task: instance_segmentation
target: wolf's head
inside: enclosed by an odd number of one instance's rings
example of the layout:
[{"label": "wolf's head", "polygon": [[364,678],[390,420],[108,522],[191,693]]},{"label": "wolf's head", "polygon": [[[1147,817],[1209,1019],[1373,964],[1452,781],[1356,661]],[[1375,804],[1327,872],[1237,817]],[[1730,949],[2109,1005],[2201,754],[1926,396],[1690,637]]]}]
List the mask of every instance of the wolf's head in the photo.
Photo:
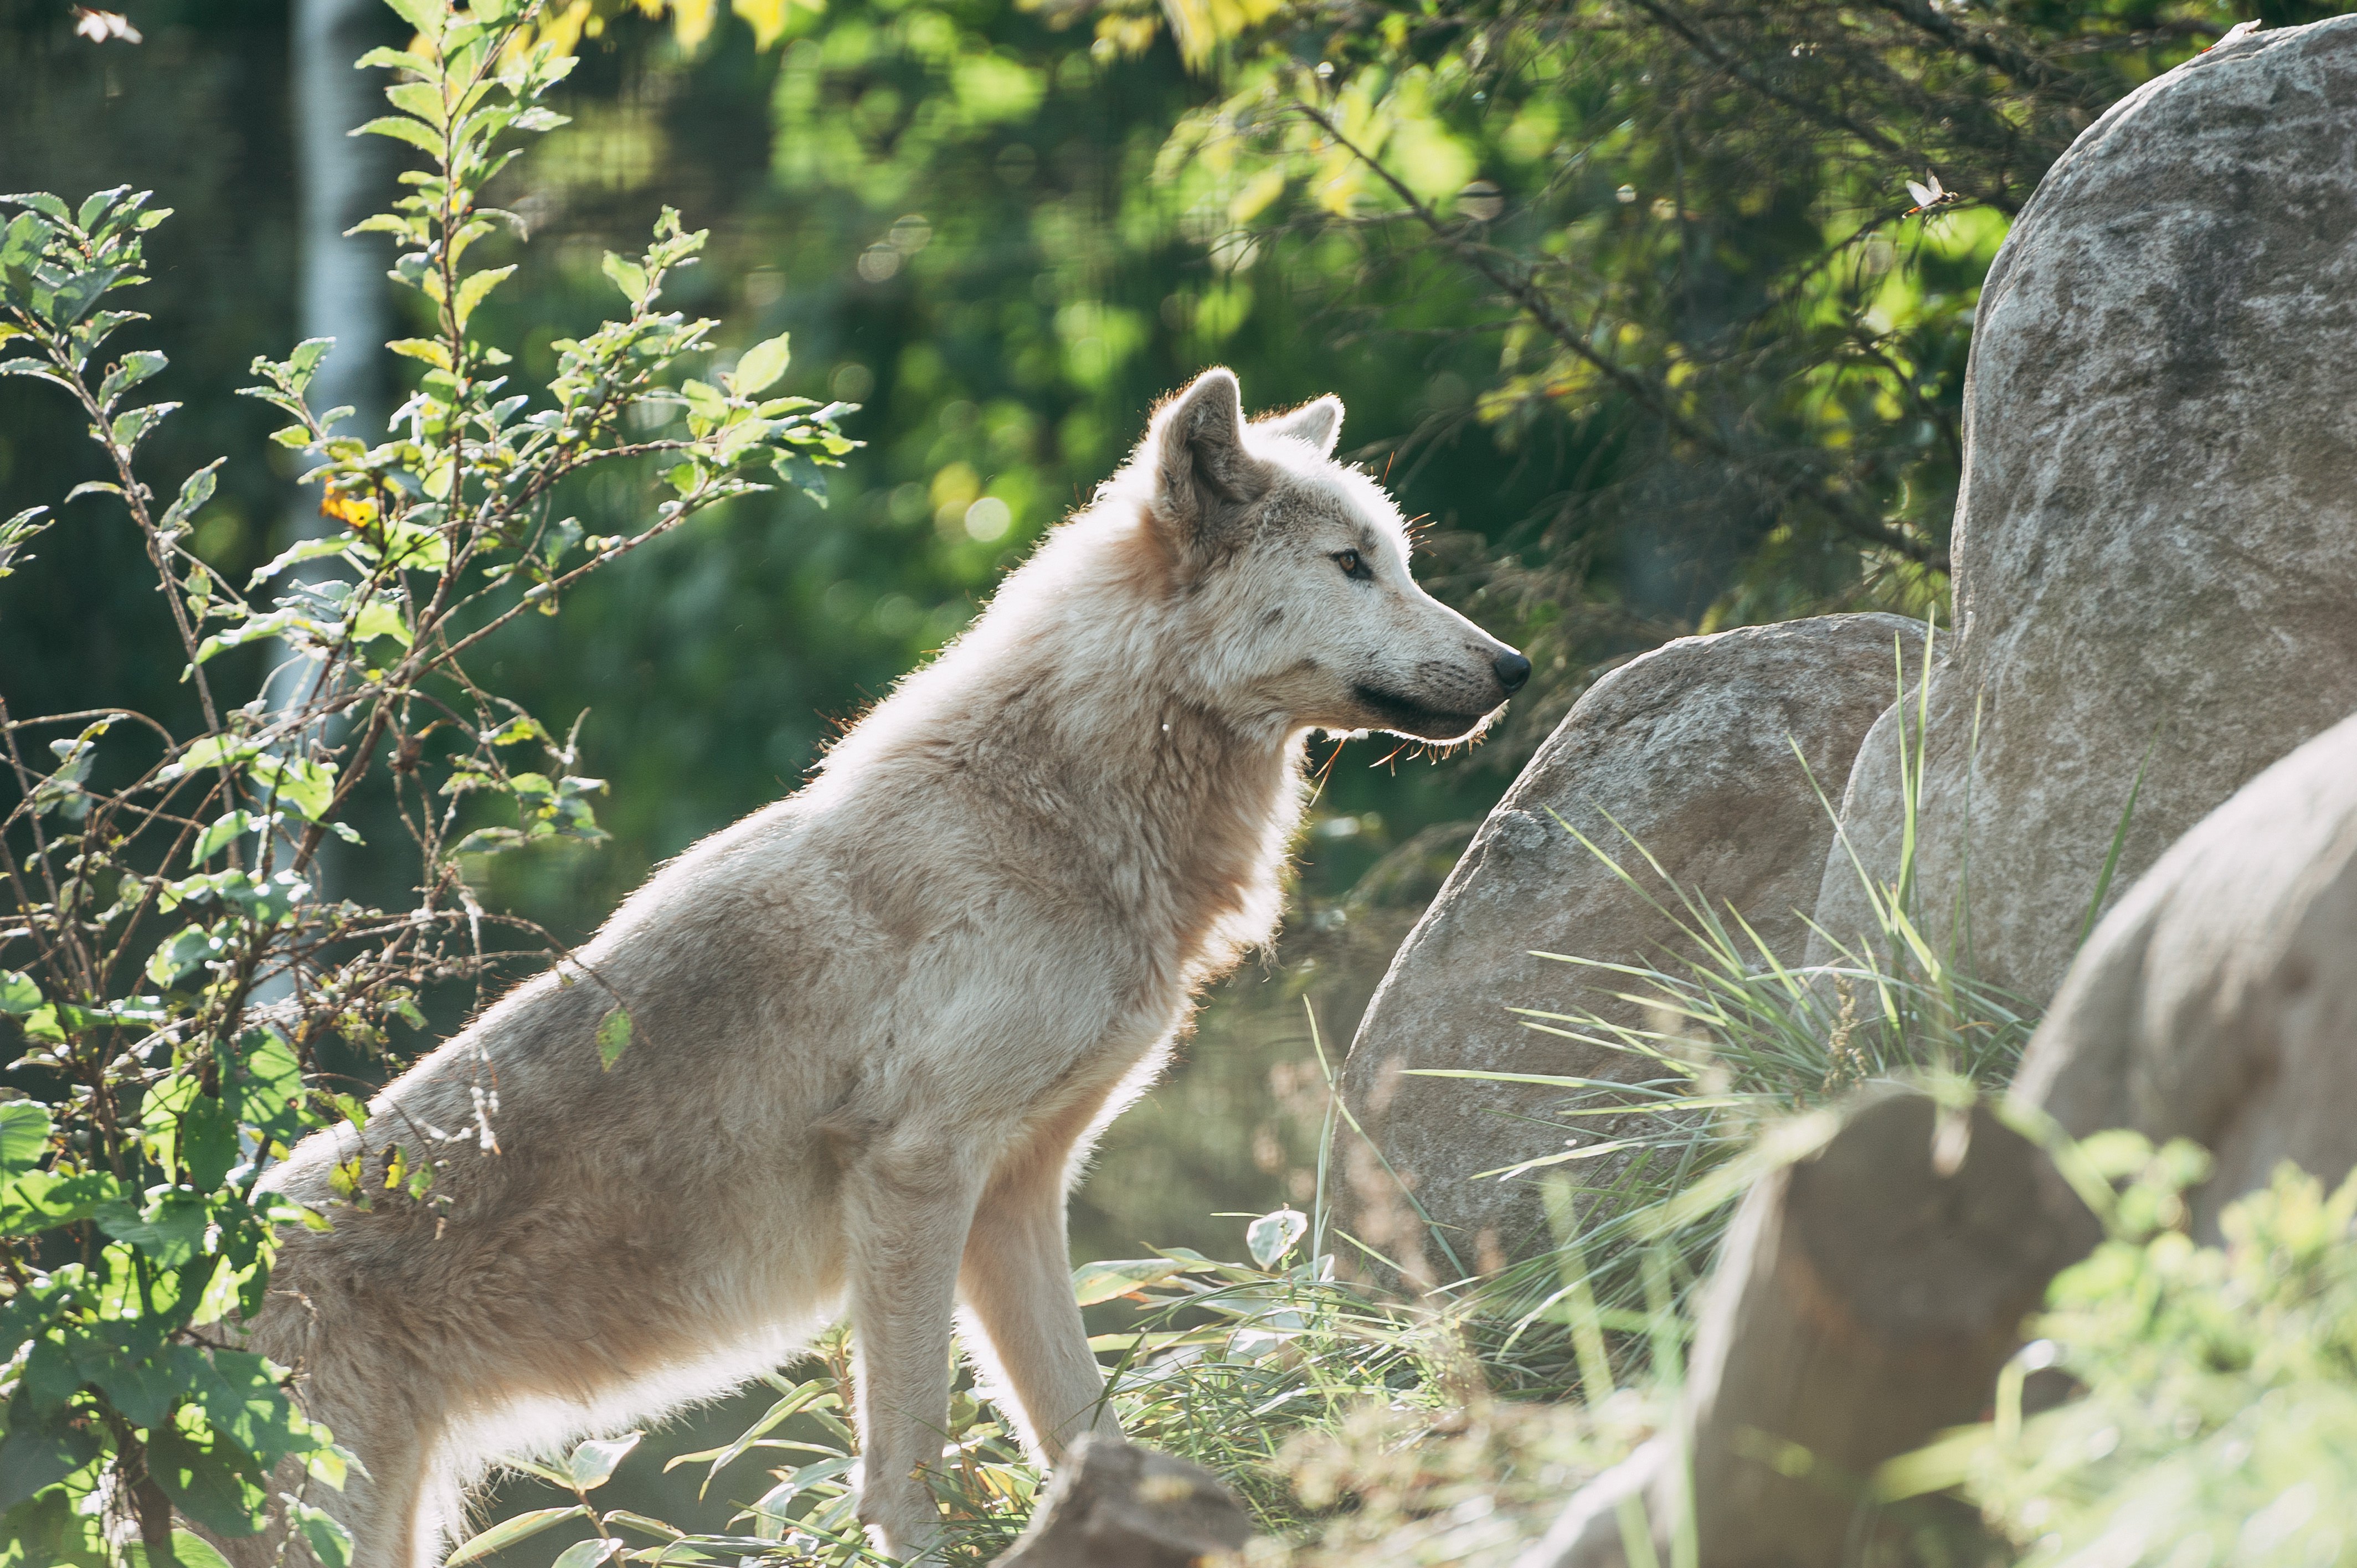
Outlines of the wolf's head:
[{"label": "wolf's head", "polygon": [[1468,738],[1529,678],[1530,660],[1429,596],[1412,578],[1405,525],[1391,498],[1367,475],[1332,460],[1343,407],[1332,395],[1247,425],[1233,373],[1214,368],[1158,408],[1124,478],[1146,495],[1142,538],[1163,591],[1182,601],[1196,639],[1188,657],[1197,680],[1221,706],[1333,731],[1378,729],[1438,743]]}]

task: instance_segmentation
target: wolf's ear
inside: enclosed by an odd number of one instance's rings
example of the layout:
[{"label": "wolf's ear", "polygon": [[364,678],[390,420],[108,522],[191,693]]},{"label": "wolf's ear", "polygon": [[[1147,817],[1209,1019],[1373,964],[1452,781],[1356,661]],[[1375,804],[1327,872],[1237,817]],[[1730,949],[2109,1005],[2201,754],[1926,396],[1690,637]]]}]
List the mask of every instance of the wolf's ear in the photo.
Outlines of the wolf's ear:
[{"label": "wolf's ear", "polygon": [[1305,442],[1318,451],[1321,456],[1330,456],[1335,448],[1345,407],[1338,397],[1329,393],[1289,412],[1256,421],[1253,427],[1258,433],[1289,437]]},{"label": "wolf's ear", "polygon": [[1235,510],[1266,492],[1265,465],[1247,452],[1238,383],[1231,371],[1214,367],[1166,403],[1156,413],[1147,439],[1156,474],[1155,511],[1180,545],[1191,551],[1215,546]]}]

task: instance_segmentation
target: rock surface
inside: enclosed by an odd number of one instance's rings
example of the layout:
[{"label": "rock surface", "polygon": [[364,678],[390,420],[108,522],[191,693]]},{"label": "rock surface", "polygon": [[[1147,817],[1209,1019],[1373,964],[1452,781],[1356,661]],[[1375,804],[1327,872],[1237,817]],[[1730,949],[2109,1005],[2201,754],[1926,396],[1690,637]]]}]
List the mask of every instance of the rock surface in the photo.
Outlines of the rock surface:
[{"label": "rock surface", "polygon": [[1878,1560],[1877,1530],[1926,1523],[1944,1511],[1943,1498],[1900,1508],[1878,1502],[1867,1485],[1882,1464],[1914,1451],[1944,1427],[1978,1420],[2022,1326],[2055,1274],[2095,1245],[2101,1227],[2045,1154],[1985,1108],[1943,1110],[1921,1093],[1887,1091],[1857,1101],[1820,1149],[1755,1183],[1732,1223],[1701,1305],[1695,1348],[1674,1428],[1575,1495],[1547,1535],[1516,1568],[1631,1568],[1630,1541],[1650,1522],[1655,1563],[1674,1562],[1680,1530],[1690,1526],[1699,1568],[1771,1568]]},{"label": "rock surface", "polygon": [[1050,1488],[1022,1537],[995,1563],[994,1568],[1184,1568],[1238,1550],[1253,1534],[1249,1518],[1223,1481],[1205,1467],[1144,1447],[1092,1434],[1082,1438],[1056,1467]]},{"label": "rock surface", "polygon": [[[2141,761],[2151,757],[2110,893],[2115,897],[2185,830],[2266,766],[2357,706],[2357,17],[2251,35],[2156,80],[2110,110],[2055,164],[2000,250],[1979,302],[1965,402],[1966,455],[1953,545],[1956,639],[1932,683],[1917,876],[1929,929],[1967,951],[1981,978],[2042,1004],[2067,969]],[[1867,739],[1847,788],[1844,830],[1878,876],[1894,877],[1903,816],[1897,711]],[[1854,869],[1838,854],[1826,865],[1819,921],[1845,938],[1867,928]],[[1958,886],[1969,883],[1969,922],[1953,922]]]},{"label": "rock surface", "polygon": [[[1740,911],[1781,957],[1797,957],[1833,825],[1816,789],[1833,793],[1867,726],[1893,697],[1900,647],[1913,665],[1921,626],[1891,616],[1826,617],[1674,641],[1608,674],[1580,700],[1492,812],[1394,960],[1361,1026],[1341,1077],[1344,1097],[1400,1179],[1355,1149],[1347,1228],[1426,1282],[1529,1253],[1546,1235],[1534,1182],[1469,1181],[1474,1175],[1562,1149],[1567,1124],[1550,1116],[1566,1096],[1554,1087],[1402,1077],[1402,1069],[1450,1069],[1618,1079],[1646,1076],[1633,1058],[1528,1029],[1512,1008],[1595,1012],[1642,1025],[1641,1010],[1591,985],[1578,969],[1531,956],[1533,950],[1626,962],[1654,960],[1677,933],[1668,918],[1556,822],[1554,812],[1632,869],[1664,904],[1677,903],[1620,833],[1625,828],[1679,885]],[[1443,1229],[1449,1248],[1433,1247],[1400,1182]]]},{"label": "rock surface", "polygon": [[2184,1135],[2212,1150],[2216,1161],[2211,1180],[2193,1198],[2196,1230],[2215,1241],[2219,1209],[2268,1182],[2277,1163],[2287,1159],[2331,1186],[2357,1166],[2357,719],[2318,736],[2255,779],[2168,851],[2095,930],[2029,1047],[2014,1090],[2017,1097],[2049,1112],[2074,1135],[2126,1126],[2159,1141]]}]

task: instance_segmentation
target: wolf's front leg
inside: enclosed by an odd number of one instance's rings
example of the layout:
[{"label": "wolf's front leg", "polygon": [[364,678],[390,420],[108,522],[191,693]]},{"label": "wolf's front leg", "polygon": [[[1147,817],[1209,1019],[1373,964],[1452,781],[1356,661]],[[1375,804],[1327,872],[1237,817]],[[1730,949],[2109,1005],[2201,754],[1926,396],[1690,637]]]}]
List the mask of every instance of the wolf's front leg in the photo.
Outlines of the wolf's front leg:
[{"label": "wolf's front leg", "polygon": [[1106,1398],[1103,1370],[1091,1349],[1071,1284],[1063,1172],[1071,1139],[1045,1139],[997,1171],[980,1202],[964,1251],[959,1284],[983,1343],[969,1336],[969,1349],[1020,1406],[1017,1425],[1028,1452],[1041,1464],[1057,1463],[1072,1442],[1086,1434],[1120,1434]]},{"label": "wolf's front leg", "polygon": [[868,1145],[846,1161],[843,1189],[847,1246],[846,1266],[863,1474],[856,1515],[882,1552],[904,1559],[918,1557],[935,1542],[941,1529],[941,1516],[924,1471],[938,1465],[946,1434],[951,1380],[950,1349],[958,1267],[984,1175],[982,1162],[949,1143],[893,1135]]}]

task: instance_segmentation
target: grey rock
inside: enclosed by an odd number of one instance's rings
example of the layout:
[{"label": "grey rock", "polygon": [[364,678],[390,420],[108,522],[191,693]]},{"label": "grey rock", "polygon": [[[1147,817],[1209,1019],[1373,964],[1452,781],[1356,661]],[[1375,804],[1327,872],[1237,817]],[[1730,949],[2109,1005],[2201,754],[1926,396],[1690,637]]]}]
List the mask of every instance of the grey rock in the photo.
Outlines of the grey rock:
[{"label": "grey rock", "polygon": [[2091,937],[2028,1050],[2013,1092],[2077,1135],[2125,1126],[2160,1141],[2183,1135],[2210,1148],[2217,1163],[2193,1204],[2197,1230],[2214,1240],[2220,1208],[2266,1182],[2286,1159],[2332,1185],[2357,1166],[2357,717],[2324,732],[2260,775],[2178,842],[2126,895]]},{"label": "grey rock", "polygon": [[[2140,764],[2150,759],[2110,893],[2114,898],[2179,835],[2266,766],[2357,707],[2357,17],[2246,37],[2157,79],[2107,112],[2055,166],[2013,227],[1979,303],[1966,398],[1965,473],[1953,545],[1956,637],[1932,682],[1917,878],[1929,930],[1966,956],[1982,979],[2043,1004],[2068,967]],[[1903,818],[1900,712],[1893,710],[1865,742],[1847,788],[1844,830],[1876,876],[1895,877]],[[1827,863],[1818,919],[1844,939],[1870,929],[1862,890],[1846,854]]]},{"label": "grey rock", "polygon": [[[1552,1117],[1565,1091],[1542,1086],[1403,1076],[1405,1069],[1448,1069],[1622,1079],[1647,1075],[1631,1057],[1529,1029],[1512,1009],[1587,1010],[1641,1026],[1642,1011],[1589,983],[1581,970],[1533,956],[1533,950],[1629,963],[1658,959],[1678,932],[1650,898],[1677,903],[1621,834],[1624,828],[1680,886],[1741,911],[1781,958],[1797,958],[1833,824],[1825,803],[1875,715],[1891,701],[1900,649],[1913,663],[1923,628],[1892,616],[1825,617],[1673,641],[1609,673],[1583,696],[1495,809],[1394,959],[1361,1026],[1341,1076],[1344,1098],[1392,1167],[1360,1157],[1351,1172],[1347,1228],[1426,1282],[1452,1267],[1400,1190],[1403,1183],[1437,1224],[1466,1271],[1528,1254],[1545,1236],[1534,1182],[1470,1181],[1475,1175],[1562,1149],[1567,1124]],[[1562,825],[1572,825],[1639,875],[1652,896],[1632,889]]]},{"label": "grey rock", "polygon": [[1239,1550],[1253,1534],[1250,1518],[1217,1475],[1199,1465],[1116,1439],[1092,1434],[1082,1437],[1057,1466],[1049,1491],[1023,1536],[995,1563],[994,1568],[1187,1568]]}]

